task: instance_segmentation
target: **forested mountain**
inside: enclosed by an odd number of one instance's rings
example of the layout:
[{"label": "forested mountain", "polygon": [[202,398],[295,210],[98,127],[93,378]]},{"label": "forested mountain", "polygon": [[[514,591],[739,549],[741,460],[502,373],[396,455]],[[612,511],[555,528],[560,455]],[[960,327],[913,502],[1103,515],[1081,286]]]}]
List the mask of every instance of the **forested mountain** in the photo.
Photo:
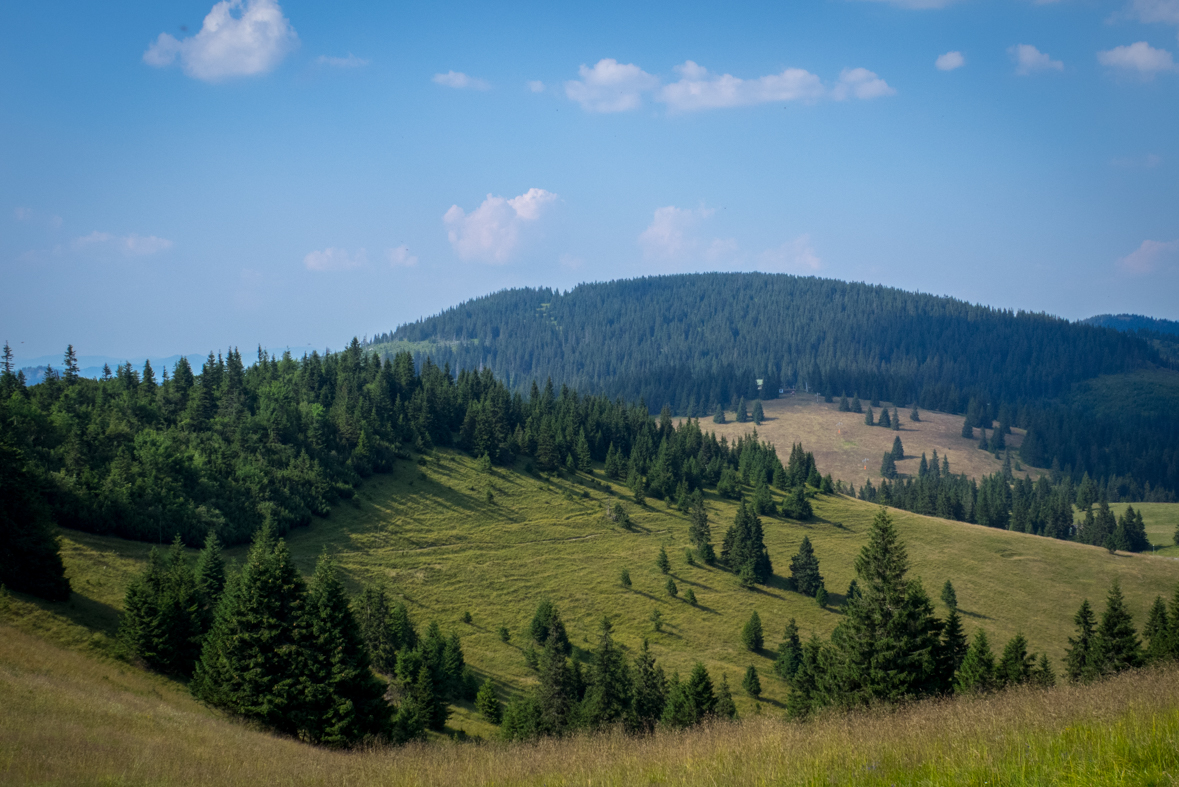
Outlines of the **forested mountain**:
[{"label": "forested mountain", "polygon": [[1179,336],[1179,321],[1153,318],[1134,314],[1104,314],[1091,317],[1081,321],[1085,324],[1103,327],[1107,327],[1126,332],[1137,331],[1146,331]]},{"label": "forested mountain", "polygon": [[515,289],[479,298],[374,338],[373,348],[383,352],[405,349],[453,368],[489,368],[516,389],[544,376],[587,392],[643,400],[654,411],[667,404],[679,415],[709,415],[715,406],[758,397],[756,379],[763,379],[763,398],[794,387],[836,397],[844,394],[955,413],[974,412],[978,424],[989,427],[993,418],[1029,429],[1024,461],[1037,466],[1058,465],[1078,481],[1086,471],[1094,478],[1133,476],[1138,484],[1179,490],[1179,389],[1164,380],[1161,396],[1174,402],[1160,417],[1104,406],[1098,411],[1073,393],[1079,384],[1096,379],[1115,379],[1140,370],[1164,368],[1172,375],[1179,366],[1148,339],[1106,328],[1080,324],[1039,313],[1014,312],[875,285],[755,273],[717,273],[655,277],[581,285],[566,293],[547,289]]}]

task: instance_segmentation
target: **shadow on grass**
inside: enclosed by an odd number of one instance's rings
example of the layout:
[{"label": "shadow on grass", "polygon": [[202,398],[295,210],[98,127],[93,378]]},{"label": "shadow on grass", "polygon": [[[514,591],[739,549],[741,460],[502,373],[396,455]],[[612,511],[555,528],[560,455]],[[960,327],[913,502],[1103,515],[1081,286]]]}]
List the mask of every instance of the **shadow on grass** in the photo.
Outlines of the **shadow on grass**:
[{"label": "shadow on grass", "polygon": [[965,616],[977,619],[988,620],[993,619],[989,616],[980,613],[972,612],[958,607],[957,611],[961,614]]}]

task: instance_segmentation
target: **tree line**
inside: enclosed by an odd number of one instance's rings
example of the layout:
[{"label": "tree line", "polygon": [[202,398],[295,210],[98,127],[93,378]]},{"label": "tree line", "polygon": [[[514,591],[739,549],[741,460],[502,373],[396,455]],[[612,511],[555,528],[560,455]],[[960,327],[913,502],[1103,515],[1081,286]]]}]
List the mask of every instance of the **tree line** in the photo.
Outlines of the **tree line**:
[{"label": "tree line", "polygon": [[675,423],[668,407],[655,419],[643,403],[580,395],[567,387],[533,383],[526,397],[497,380],[489,369],[454,373],[426,359],[418,370],[409,352],[385,359],[364,351],[356,339],[342,352],[296,358],[259,351],[257,361],[247,368],[238,350],[210,356],[196,375],[183,358],[158,378],[148,362],[141,373],[127,364],[97,380],[80,378],[72,346],[66,352],[62,371],[31,387],[7,369],[0,376],[0,460],[13,469],[1,480],[0,549],[31,556],[28,561],[4,561],[0,582],[58,599],[67,592],[50,524],[166,544],[176,537],[189,546],[199,546],[211,530],[226,545],[245,543],[265,524],[278,536],[328,513],[335,501],[352,496],[365,476],[392,471],[395,462],[436,446],[455,446],[489,463],[508,465],[522,457],[533,472],[584,471],[601,461],[609,478],[624,479],[638,500],[669,498],[686,508],[691,494],[707,487],[735,499],[739,484],[751,484],[758,513],[806,518],[811,514],[801,491],[779,512],[768,490],[822,485],[811,456],[797,448],[784,466],[773,447],[751,435],[731,443],[701,429],[698,419]]},{"label": "tree line", "polygon": [[1147,414],[1134,406],[1097,407],[1072,395],[1079,384],[1101,377],[1157,368],[1176,369],[1176,362],[1144,337],[1072,322],[1038,313],[1014,312],[880,286],[758,273],[713,273],[654,277],[580,285],[569,291],[522,288],[493,293],[374,337],[370,345],[383,351],[409,346],[454,368],[491,368],[515,389],[544,374],[586,392],[643,400],[657,410],[667,403],[676,414],[694,417],[713,413],[718,405],[733,409],[740,399],[773,398],[781,389],[821,393],[830,401],[843,395],[964,414],[973,398],[983,417],[997,418],[1005,406],[1014,425],[1029,429],[1024,461],[1040,468],[1056,462],[1077,481],[1085,471],[1095,478],[1130,477],[1143,484],[1179,492],[1179,414],[1170,395],[1169,406]]}]

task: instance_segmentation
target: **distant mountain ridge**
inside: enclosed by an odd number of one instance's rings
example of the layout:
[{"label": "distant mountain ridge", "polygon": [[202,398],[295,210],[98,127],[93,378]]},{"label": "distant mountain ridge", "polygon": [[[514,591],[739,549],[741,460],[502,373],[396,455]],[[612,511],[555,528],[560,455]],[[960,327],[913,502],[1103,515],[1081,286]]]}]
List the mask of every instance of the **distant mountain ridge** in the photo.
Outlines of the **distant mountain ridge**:
[{"label": "distant mountain ridge", "polygon": [[1162,334],[1179,335],[1179,321],[1155,318],[1134,314],[1101,314],[1082,320],[1084,324],[1111,328],[1126,332],[1143,330]]},{"label": "distant mountain ridge", "polygon": [[[501,291],[469,301],[373,338],[368,349],[387,355],[408,351],[420,363],[428,358],[451,369],[489,369],[517,391],[548,378],[584,393],[643,400],[653,412],[667,405],[677,415],[708,416],[721,404],[730,409],[739,399],[772,398],[791,390],[894,404],[969,415],[975,428],[992,429],[992,419],[1029,429],[1020,451],[1024,462],[1040,468],[1056,464],[1079,481],[1085,472],[1114,486],[1130,482],[1179,491],[1179,358],[1160,337],[1071,321],[1042,313],[1016,312],[877,285],[764,273],[710,273],[665,276],[582,284],[569,291],[525,288]],[[1117,405],[1131,395],[1151,401],[1154,418]],[[1099,386],[1081,389],[1086,381],[1102,381]],[[1096,405],[1089,390],[1102,392]]]}]

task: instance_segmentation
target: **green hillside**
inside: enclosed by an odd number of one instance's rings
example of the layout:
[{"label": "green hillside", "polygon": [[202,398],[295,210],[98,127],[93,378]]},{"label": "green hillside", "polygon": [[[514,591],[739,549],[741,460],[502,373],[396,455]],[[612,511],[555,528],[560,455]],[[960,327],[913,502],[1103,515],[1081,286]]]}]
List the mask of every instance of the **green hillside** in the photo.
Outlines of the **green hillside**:
[{"label": "green hillside", "polygon": [[[419,626],[434,620],[461,636],[467,661],[480,677],[491,677],[507,696],[530,685],[535,675],[524,662],[528,623],[539,599],[551,598],[561,611],[574,644],[588,651],[602,616],[610,615],[619,641],[633,653],[645,636],[665,669],[684,672],[701,659],[715,679],[727,675],[743,717],[755,713],[754,702],[739,691],[740,677],[751,663],[763,674],[763,711],[778,714],[787,690],[771,673],[772,654],[788,618],[796,618],[803,633],[828,634],[838,620],[837,607],[853,575],[852,564],[877,507],[836,495],[815,498],[816,520],[806,523],[763,518],[776,576],[768,587],[745,591],[730,572],[686,563],[687,519],[658,501],[643,509],[608,489],[600,474],[539,477],[517,468],[480,472],[478,463],[459,453],[439,449],[420,464],[399,462],[393,474],[368,480],[351,503],[338,506],[330,516],[289,534],[288,542],[299,568],[307,575],[324,548],[336,555],[354,590],[362,583],[380,582],[405,601]],[[914,569],[934,598],[947,577],[953,581],[968,631],[982,626],[998,646],[1022,630],[1033,650],[1046,651],[1059,669],[1074,610],[1087,597],[1100,609],[1110,580],[1119,577],[1139,626],[1155,594],[1169,595],[1179,581],[1179,561],[1148,555],[1110,554],[1098,548],[893,511]],[[117,615],[128,580],[146,560],[147,544],[62,530],[63,554],[75,593],[70,603],[54,604],[12,595],[3,619],[25,630],[86,651],[113,652]],[[832,597],[830,609],[820,609],[814,600],[786,590],[782,579],[804,534],[812,540]],[[766,627],[767,652],[752,654],[740,647],[739,630],[755,609]],[[705,497],[716,542],[735,516],[735,504],[710,494]],[[493,732],[469,707],[460,707],[451,719],[450,728],[481,736]],[[655,560],[661,546],[667,549],[681,598],[669,598]],[[603,517],[605,503],[621,498],[635,525],[626,531]],[[624,590],[617,579],[624,568],[630,571],[634,587]],[[650,616],[658,609],[664,618],[663,632],[655,633]],[[688,587],[697,594],[698,608],[681,600]],[[503,643],[497,632],[502,624],[511,631],[511,642]],[[227,552],[240,562],[244,547]],[[473,622],[460,622],[468,610]]]}]

